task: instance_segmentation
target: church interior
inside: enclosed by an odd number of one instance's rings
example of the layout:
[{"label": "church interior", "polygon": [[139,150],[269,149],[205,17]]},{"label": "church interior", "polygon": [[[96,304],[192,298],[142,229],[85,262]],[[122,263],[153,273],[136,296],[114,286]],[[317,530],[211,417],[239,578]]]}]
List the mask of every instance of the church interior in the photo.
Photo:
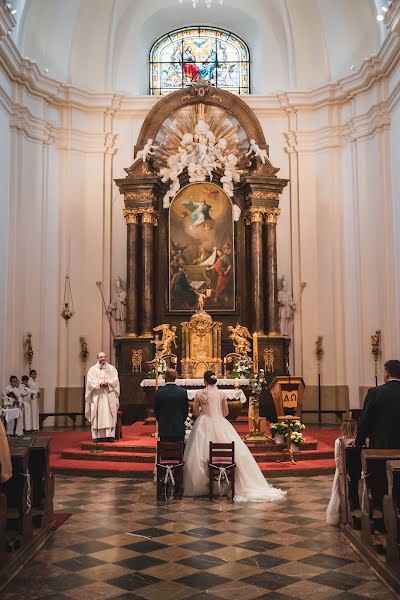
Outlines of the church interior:
[{"label": "church interior", "polygon": [[[5,600],[186,599],[287,600],[291,598],[392,600],[400,597],[400,442],[376,442],[370,414],[382,387],[400,385],[400,212],[398,155],[400,150],[400,6],[399,0],[7,0],[0,1],[0,598]],[[204,441],[207,494],[188,494],[189,452],[207,418],[218,433]],[[178,385],[185,400],[180,434],[165,434],[160,399]],[[281,498],[242,496],[244,463],[262,472],[262,484],[282,491]],[[223,414],[213,412],[210,389],[218,389]],[[217,431],[223,417],[228,439]]]}]

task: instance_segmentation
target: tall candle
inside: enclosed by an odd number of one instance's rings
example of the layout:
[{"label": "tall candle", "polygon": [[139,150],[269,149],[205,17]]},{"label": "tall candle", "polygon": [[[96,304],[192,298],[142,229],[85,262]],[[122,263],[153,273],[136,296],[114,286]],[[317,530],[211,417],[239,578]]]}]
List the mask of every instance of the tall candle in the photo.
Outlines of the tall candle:
[{"label": "tall candle", "polygon": [[253,369],[254,373],[258,373],[258,340],[257,333],[253,333]]}]

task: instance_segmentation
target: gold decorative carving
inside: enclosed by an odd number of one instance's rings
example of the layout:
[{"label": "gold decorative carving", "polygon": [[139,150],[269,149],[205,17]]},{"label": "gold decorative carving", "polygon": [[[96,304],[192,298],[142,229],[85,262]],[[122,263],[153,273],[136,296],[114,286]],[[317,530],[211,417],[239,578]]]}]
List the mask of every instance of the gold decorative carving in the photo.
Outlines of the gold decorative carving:
[{"label": "gold decorative carving", "polygon": [[216,372],[217,376],[221,376],[222,367],[221,352],[221,322],[213,321],[211,316],[204,311],[198,311],[192,315],[190,321],[181,323],[182,329],[182,372],[184,377],[201,377],[206,369],[212,369]]},{"label": "gold decorative carving", "polygon": [[139,211],[141,215],[142,223],[149,223],[155,226],[159,225],[158,224],[158,214],[156,210],[152,207],[147,207],[149,208],[141,208]]},{"label": "gold decorative carving", "polygon": [[266,208],[265,210],[266,222],[269,224],[277,224],[277,220],[281,212],[282,211],[278,208]]},{"label": "gold decorative carving", "polygon": [[250,195],[251,199],[258,200],[271,200],[278,201],[279,199],[279,194],[276,192],[267,191],[259,190],[254,190],[256,191],[252,191]]},{"label": "gold decorative carving", "polygon": [[34,354],[33,350],[32,341],[32,334],[28,332],[26,338],[25,342],[26,350],[25,354],[29,364],[29,367],[31,367]]},{"label": "gold decorative carving", "polygon": [[274,370],[274,363],[275,359],[274,352],[273,348],[265,348],[264,351],[264,370],[267,372],[273,372]]},{"label": "gold decorative carving", "polygon": [[322,336],[318,336],[316,342],[316,349],[315,351],[317,359],[318,367],[318,374],[322,373],[321,372],[321,367],[322,359],[324,352],[324,350],[322,344],[323,338]]},{"label": "gold decorative carving", "polygon": [[124,208],[123,210],[123,214],[127,224],[136,224],[138,223],[138,219],[139,211],[137,208]]},{"label": "gold decorative carving", "polygon": [[381,350],[381,332],[380,330],[376,330],[375,334],[371,335],[371,351],[374,359],[375,367],[375,377],[377,381],[378,373],[378,361]]},{"label": "gold decorative carving", "polygon": [[137,191],[132,191],[125,193],[125,200],[153,200],[154,196],[152,192],[148,190],[135,190]]},{"label": "gold decorative carving", "polygon": [[142,365],[143,351],[140,349],[133,349],[131,354],[132,368],[132,373],[141,373],[142,371]]},{"label": "gold decorative carving", "polygon": [[229,339],[231,339],[233,343],[236,353],[242,356],[248,357],[247,356],[251,351],[251,343],[247,340],[252,339],[252,337],[246,326],[241,326],[238,322],[235,327],[232,326],[228,326],[228,331],[231,332]]},{"label": "gold decorative carving", "polygon": [[192,85],[188,90],[188,92],[184,97],[183,95],[182,101],[191,100],[195,97],[202,99],[208,96],[212,99],[220,103],[222,102],[221,97],[217,94],[214,93],[215,88],[206,82],[203,83],[202,80],[197,80],[200,82]]},{"label": "gold decorative carving", "polygon": [[177,330],[176,326],[172,326],[171,328],[169,324],[161,324],[152,329],[156,332],[162,332],[161,340],[159,340],[157,334],[155,343],[156,347],[156,351],[161,359],[165,354],[171,355],[172,351],[172,346],[177,347],[176,339],[177,341],[176,330]]},{"label": "gold decorative carving", "polygon": [[257,222],[262,223],[263,221],[263,216],[264,210],[263,208],[255,207],[250,207],[246,212],[246,222],[250,223],[254,223]]}]

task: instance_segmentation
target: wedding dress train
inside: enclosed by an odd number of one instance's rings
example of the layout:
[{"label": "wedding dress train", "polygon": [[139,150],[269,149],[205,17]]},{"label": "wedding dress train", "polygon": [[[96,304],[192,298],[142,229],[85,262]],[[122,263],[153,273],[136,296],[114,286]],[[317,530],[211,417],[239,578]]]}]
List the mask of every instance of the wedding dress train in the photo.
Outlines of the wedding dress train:
[{"label": "wedding dress train", "polygon": [[187,443],[184,454],[184,496],[203,496],[208,494],[208,478],[209,442],[222,443],[228,443],[235,442],[235,461],[236,465],[235,484],[235,502],[272,502],[283,498],[287,493],[268,484],[250,451],[231,424],[223,415],[224,394],[215,386],[209,386],[204,390],[199,391],[194,400],[201,405],[201,412],[195,422]]}]

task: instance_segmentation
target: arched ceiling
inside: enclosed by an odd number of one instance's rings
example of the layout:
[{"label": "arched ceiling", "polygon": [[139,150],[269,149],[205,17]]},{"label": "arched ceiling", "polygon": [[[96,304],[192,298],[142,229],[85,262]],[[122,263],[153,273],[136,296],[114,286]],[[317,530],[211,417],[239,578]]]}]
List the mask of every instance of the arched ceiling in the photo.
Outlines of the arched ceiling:
[{"label": "arched ceiling", "polygon": [[376,0],[266,0],[225,0],[221,7],[218,2],[211,10],[202,5],[194,9],[190,0],[184,0],[182,5],[176,0],[14,0],[17,10],[17,27],[13,37],[23,56],[36,61],[43,72],[46,68],[50,77],[86,90],[119,92],[131,95],[148,93],[148,52],[153,42],[167,31],[190,25],[214,25],[232,31],[244,39],[250,47],[252,63],[252,93],[264,94],[295,89],[310,89],[338,79],[358,68],[363,60],[378,51],[382,38],[382,31],[376,19]]}]

